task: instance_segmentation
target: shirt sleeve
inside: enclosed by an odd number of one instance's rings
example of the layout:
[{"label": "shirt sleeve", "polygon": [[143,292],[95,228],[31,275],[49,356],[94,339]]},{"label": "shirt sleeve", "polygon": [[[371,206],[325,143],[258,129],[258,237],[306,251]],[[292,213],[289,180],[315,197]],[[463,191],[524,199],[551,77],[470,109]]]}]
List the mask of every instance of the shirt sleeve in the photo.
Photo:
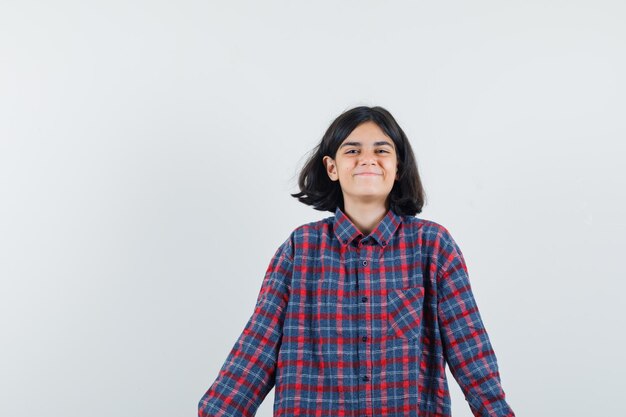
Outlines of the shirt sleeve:
[{"label": "shirt sleeve", "polygon": [[459,247],[446,229],[440,238],[440,252],[438,256],[441,266],[438,270],[437,279],[438,321],[444,354],[452,374],[461,388],[474,416],[479,417],[515,417],[514,413],[506,401],[500,378],[497,360],[472,292],[467,269],[463,255]]},{"label": "shirt sleeve", "polygon": [[282,329],[286,307],[289,297],[293,264],[293,258],[291,238],[288,238],[276,251],[266,271],[253,313],[244,328],[227,357],[216,379],[199,401],[198,417],[225,417],[254,416],[258,408],[274,385],[275,380],[278,352],[282,341]]}]

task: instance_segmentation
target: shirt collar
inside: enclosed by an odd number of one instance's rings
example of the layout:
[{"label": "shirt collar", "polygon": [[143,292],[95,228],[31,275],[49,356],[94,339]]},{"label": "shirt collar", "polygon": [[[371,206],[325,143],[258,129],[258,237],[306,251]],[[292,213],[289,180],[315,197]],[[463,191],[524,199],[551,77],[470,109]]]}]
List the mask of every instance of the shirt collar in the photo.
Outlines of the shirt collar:
[{"label": "shirt collar", "polygon": [[[338,206],[335,211],[334,222],[334,233],[343,246],[350,244],[355,239],[360,237],[363,238],[365,237],[361,231],[357,228],[346,214]],[[386,246],[389,242],[402,221],[402,217],[398,215],[390,208],[386,214],[377,226],[373,229],[369,235],[381,245]]]}]

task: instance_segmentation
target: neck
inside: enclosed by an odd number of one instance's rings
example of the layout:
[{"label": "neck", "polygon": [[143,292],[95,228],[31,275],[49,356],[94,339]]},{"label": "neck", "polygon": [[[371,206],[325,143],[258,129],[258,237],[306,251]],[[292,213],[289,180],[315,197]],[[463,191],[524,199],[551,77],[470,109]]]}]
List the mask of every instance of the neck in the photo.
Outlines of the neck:
[{"label": "neck", "polygon": [[387,213],[389,209],[388,204],[380,204],[380,202],[372,203],[344,201],[344,212],[357,228],[366,236],[377,226]]}]

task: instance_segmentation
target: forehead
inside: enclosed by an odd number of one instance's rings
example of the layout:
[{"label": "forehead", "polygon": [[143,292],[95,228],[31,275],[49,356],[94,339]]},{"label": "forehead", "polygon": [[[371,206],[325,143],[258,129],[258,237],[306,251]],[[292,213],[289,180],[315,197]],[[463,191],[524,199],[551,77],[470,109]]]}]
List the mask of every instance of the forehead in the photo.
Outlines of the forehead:
[{"label": "forehead", "polygon": [[350,146],[388,146],[395,149],[395,145],[390,137],[386,135],[382,129],[375,123],[371,121],[367,121],[357,126],[343,141],[339,147]]}]

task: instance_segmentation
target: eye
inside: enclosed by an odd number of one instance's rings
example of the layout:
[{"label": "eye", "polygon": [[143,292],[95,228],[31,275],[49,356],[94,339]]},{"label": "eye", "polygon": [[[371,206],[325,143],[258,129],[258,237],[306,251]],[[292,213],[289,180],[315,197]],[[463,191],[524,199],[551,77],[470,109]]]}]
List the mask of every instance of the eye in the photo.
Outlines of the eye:
[{"label": "eye", "polygon": [[346,151],[346,154],[350,153],[354,151],[356,152],[358,150],[354,149],[350,149]]}]

